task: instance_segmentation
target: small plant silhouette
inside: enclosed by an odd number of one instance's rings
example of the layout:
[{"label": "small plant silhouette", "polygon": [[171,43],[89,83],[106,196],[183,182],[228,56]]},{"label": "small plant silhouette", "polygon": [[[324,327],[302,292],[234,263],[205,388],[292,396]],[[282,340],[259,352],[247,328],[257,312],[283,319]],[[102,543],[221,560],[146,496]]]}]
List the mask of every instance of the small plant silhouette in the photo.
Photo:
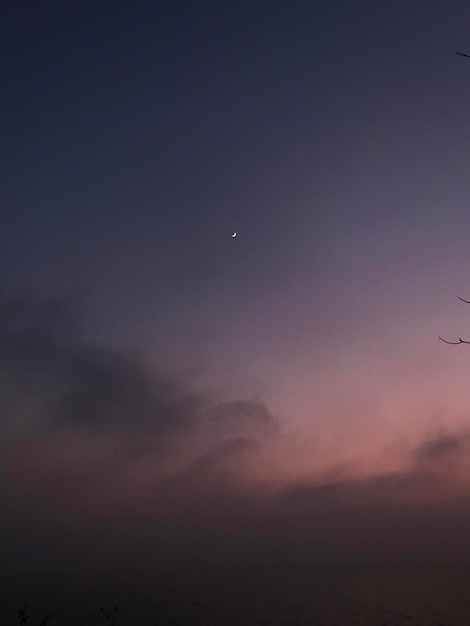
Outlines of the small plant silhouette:
[{"label": "small plant silhouette", "polygon": [[100,611],[104,617],[111,626],[115,626],[115,621],[117,616],[118,606],[114,606],[113,611],[109,613],[106,613],[104,607],[100,607]]},{"label": "small plant silhouette", "polygon": [[22,608],[24,609],[19,609],[18,614],[19,621],[22,626],[28,619],[28,617],[26,613],[26,605]]},{"label": "small plant silhouette", "polygon": [[[28,619],[29,619],[27,614],[26,611],[26,604],[22,609],[20,608],[18,612],[18,618],[21,625],[25,624]],[[46,615],[41,621],[39,626],[47,626],[50,619],[50,615]]]}]

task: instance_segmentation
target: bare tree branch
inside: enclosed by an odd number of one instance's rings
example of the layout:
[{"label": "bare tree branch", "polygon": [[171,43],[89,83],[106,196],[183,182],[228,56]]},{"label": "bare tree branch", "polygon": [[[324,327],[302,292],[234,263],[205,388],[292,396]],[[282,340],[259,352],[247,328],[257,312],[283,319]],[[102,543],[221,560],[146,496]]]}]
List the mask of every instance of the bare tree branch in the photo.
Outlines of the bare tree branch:
[{"label": "bare tree branch", "polygon": [[462,343],[466,344],[470,344],[470,341],[468,341],[462,340],[459,336],[459,341],[455,342],[451,342],[443,339],[444,338],[439,337],[438,339],[448,344],[453,345],[458,345]]},{"label": "bare tree branch", "polygon": [[[463,343],[466,344],[470,344],[470,341],[462,340],[459,336],[459,341],[455,342],[452,342],[445,340],[439,336],[438,340],[440,340],[448,344],[453,345],[458,345]],[[458,296],[457,297],[458,299],[465,303],[466,303],[470,304],[470,301],[464,299]],[[459,54],[461,53],[456,53]]]},{"label": "bare tree branch", "polygon": [[462,56],[470,58],[470,55],[468,54],[466,54],[458,52],[455,54]]}]

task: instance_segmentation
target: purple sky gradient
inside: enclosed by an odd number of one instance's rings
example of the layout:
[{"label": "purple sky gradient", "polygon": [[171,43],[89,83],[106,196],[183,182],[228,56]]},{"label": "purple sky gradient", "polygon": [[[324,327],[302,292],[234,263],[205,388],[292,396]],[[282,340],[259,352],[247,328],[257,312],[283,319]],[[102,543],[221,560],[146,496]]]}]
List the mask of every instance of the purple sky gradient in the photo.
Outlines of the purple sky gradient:
[{"label": "purple sky gradient", "polygon": [[68,563],[87,572],[109,557],[114,571],[151,568],[158,554],[162,561],[235,558],[336,560],[455,559],[469,556],[469,346],[448,346],[437,339],[470,339],[470,307],[455,297],[470,298],[470,121],[470,61],[454,53],[470,51],[470,9],[468,3],[443,1],[376,3],[363,0],[352,3],[221,3],[85,2],[75,8],[55,3],[10,3],[1,27],[6,63],[1,176],[0,293],[0,488],[6,507],[0,533],[9,568],[19,574],[47,556],[52,576]]}]

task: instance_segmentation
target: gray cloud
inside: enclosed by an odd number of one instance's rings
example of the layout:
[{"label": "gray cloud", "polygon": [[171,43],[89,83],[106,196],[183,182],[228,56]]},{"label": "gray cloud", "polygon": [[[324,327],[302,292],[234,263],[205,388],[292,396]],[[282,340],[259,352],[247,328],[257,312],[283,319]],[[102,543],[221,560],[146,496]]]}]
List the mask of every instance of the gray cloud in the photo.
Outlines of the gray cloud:
[{"label": "gray cloud", "polygon": [[142,483],[158,484],[158,466],[166,464],[163,475],[174,474],[180,485],[184,476],[192,478],[192,488],[227,463],[254,453],[265,435],[276,431],[275,420],[261,402],[242,400],[215,404],[177,377],[166,375],[143,351],[118,349],[83,338],[80,328],[81,305],[79,298],[46,298],[30,293],[2,289],[0,293],[0,387],[1,391],[0,461],[28,492],[42,493],[49,501],[77,508],[81,502],[102,496],[105,502],[124,489],[119,489],[120,481],[131,481],[126,488],[132,491],[132,475]]},{"label": "gray cloud", "polygon": [[415,452],[415,458],[417,463],[438,462],[453,458],[459,457],[464,453],[469,451],[470,435],[467,433],[442,433],[430,439],[425,441],[419,446]]},{"label": "gray cloud", "polygon": [[[256,454],[266,435],[276,431],[275,420],[260,401],[244,400],[216,404],[181,379],[167,374],[143,351],[118,349],[84,338],[79,322],[82,314],[80,298],[40,297],[32,293],[1,289],[0,298],[0,495],[3,504],[0,525],[0,545],[4,566],[11,575],[61,578],[65,567],[85,579],[146,567],[151,569],[154,562],[171,564],[184,544],[186,553],[196,552],[200,559],[211,544],[212,528],[217,519],[232,525],[246,507],[236,466]],[[200,549],[192,541],[201,533],[206,537]]]},{"label": "gray cloud", "polygon": [[212,409],[209,415],[217,432],[222,432],[230,436],[236,436],[241,433],[246,433],[248,430],[254,438],[262,438],[278,430],[276,423],[268,409],[260,401],[235,400],[233,401],[220,403]]},{"label": "gray cloud", "polygon": [[442,432],[426,438],[410,453],[408,469],[363,479],[347,479],[348,471],[331,470],[328,474],[300,484],[253,486],[243,471],[270,438],[280,436],[276,420],[260,400],[246,400],[215,403],[181,380],[165,374],[142,352],[121,350],[83,339],[73,299],[48,301],[29,294],[0,293],[0,493],[2,504],[0,547],[8,571],[39,573],[41,561],[59,578],[65,566],[84,577],[146,571],[150,574],[158,566],[212,561],[222,563],[229,559],[255,563],[336,562],[349,561],[366,562],[422,559],[461,560],[470,557],[470,542],[467,531],[470,520],[469,488],[452,489],[456,469],[465,468],[470,440],[468,432]]},{"label": "gray cloud", "polygon": [[73,305],[73,299],[40,298],[28,293],[13,293],[2,290],[0,294],[0,362],[2,366],[0,382],[7,392],[2,409],[2,426],[27,420],[27,428],[37,426],[40,431],[48,428],[52,432],[61,429],[74,428],[87,433],[106,433],[114,429],[163,433],[188,428],[195,423],[202,400],[178,381],[170,379],[151,370],[151,365],[142,353],[127,352],[84,340],[80,335],[77,320],[80,314]]}]

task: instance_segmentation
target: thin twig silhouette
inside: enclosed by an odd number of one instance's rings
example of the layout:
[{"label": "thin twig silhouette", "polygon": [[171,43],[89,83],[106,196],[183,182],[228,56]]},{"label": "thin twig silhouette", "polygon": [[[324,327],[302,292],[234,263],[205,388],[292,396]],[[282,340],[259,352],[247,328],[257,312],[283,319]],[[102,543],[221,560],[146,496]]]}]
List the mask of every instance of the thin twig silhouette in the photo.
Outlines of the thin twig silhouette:
[{"label": "thin twig silhouette", "polygon": [[[466,344],[470,344],[470,341],[464,340],[459,337],[458,338],[459,340],[455,342],[451,342],[446,340],[439,336],[438,340],[440,340],[448,344],[453,345]],[[470,304],[470,301],[457,296],[458,299],[465,303],[466,303]],[[462,55],[465,56],[470,56],[470,55]],[[461,53],[456,53],[459,54]]]}]

